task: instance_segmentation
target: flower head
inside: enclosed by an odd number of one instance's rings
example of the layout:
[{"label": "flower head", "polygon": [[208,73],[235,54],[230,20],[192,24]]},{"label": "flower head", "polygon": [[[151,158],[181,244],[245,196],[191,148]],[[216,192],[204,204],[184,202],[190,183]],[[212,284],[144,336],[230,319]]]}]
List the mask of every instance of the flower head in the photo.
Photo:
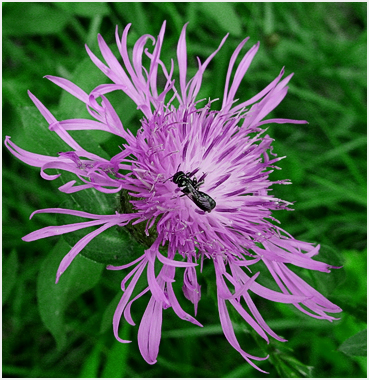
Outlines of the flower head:
[{"label": "flower head", "polygon": [[[302,312],[315,318],[333,320],[329,314],[342,311],[296,275],[286,264],[328,273],[332,266],[312,258],[319,253],[319,246],[297,240],[275,224],[274,210],[288,210],[291,204],[270,194],[272,184],[290,184],[289,180],[271,181],[268,176],[282,158],[272,152],[272,140],[266,133],[265,125],[275,123],[307,123],[299,120],[264,119],[285,97],[292,74],[283,79],[284,70],[262,91],[247,101],[237,102],[236,92],[259,47],[255,45],[244,55],[236,68],[235,63],[248,39],[242,41],[230,59],[220,110],[212,110],[213,100],[197,100],[205,69],[224,43],[227,35],[221,42],[217,50],[202,63],[198,58],[198,70],[191,80],[187,79],[186,24],[182,30],[177,47],[179,81],[173,80],[174,62],[168,70],[160,58],[165,28],[164,22],[157,39],[149,35],[141,36],[134,46],[132,61],[127,52],[127,36],[130,25],[125,28],[121,37],[116,29],[116,40],[123,67],[99,34],[98,41],[105,65],[86,47],[91,60],[113,83],[99,85],[88,94],[68,80],[50,76],[46,77],[85,103],[92,120],[82,119],[57,120],[33,94],[29,95],[50,126],[71,149],[54,157],[30,153],[18,147],[7,137],[4,143],[14,155],[29,165],[40,167],[42,177],[51,181],[59,176],[45,173],[46,168],[73,172],[79,182],[71,181],[60,187],[60,192],[71,193],[92,188],[104,193],[122,193],[133,209],[129,211],[123,206],[114,215],[99,215],[59,208],[40,210],[35,212],[63,213],[87,218],[91,221],[68,225],[47,227],[31,233],[22,239],[30,241],[94,226],[101,226],[80,240],[62,260],[57,275],[57,281],[76,255],[96,236],[110,227],[144,224],[144,234],[154,237],[142,256],[122,266],[107,266],[112,270],[122,270],[133,267],[122,281],[123,295],[116,310],[113,321],[114,334],[119,341],[124,342],[118,335],[119,325],[122,315],[129,324],[134,324],[130,312],[133,301],[149,292],[151,297],[138,329],[138,343],[143,357],[150,364],[155,364],[159,349],[163,309],[171,307],[180,318],[201,326],[197,320],[182,309],[173,290],[176,268],[184,267],[183,294],[194,304],[195,316],[201,296],[201,288],[197,280],[203,266],[212,261],[215,273],[220,321],[228,342],[253,366],[259,369],[251,360],[263,360],[244,352],[236,339],[227,307],[232,306],[257,333],[267,341],[269,335],[278,340],[285,341],[271,330],[254,304],[250,292],[272,301],[292,304]],[[122,144],[116,155],[107,160],[87,151],[72,138],[68,130],[104,130],[122,138]],[[144,115],[136,135],[124,128],[115,110],[105,95],[113,91],[122,91],[132,99]],[[257,282],[260,273],[252,268],[257,263],[264,263],[281,291],[270,290]],[[138,280],[145,270],[148,286],[132,300],[131,295]],[[148,69],[141,64],[144,56],[150,59]],[[157,261],[161,263],[160,273],[156,274],[154,268]],[[149,39],[154,47],[151,53],[145,46]],[[162,88],[158,83],[163,75],[166,81]],[[164,245],[166,253],[160,252]]]}]

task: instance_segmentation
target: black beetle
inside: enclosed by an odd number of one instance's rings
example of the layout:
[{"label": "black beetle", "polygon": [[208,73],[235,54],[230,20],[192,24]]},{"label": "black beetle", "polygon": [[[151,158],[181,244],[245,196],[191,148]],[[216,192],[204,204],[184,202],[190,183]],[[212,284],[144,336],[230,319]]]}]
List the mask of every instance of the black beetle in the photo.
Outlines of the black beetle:
[{"label": "black beetle", "polygon": [[189,198],[202,210],[206,212],[211,212],[214,208],[216,206],[216,202],[210,196],[205,193],[198,190],[200,186],[205,181],[198,182],[196,178],[191,179],[191,173],[186,174],[182,171],[178,171],[173,177],[172,181],[177,185],[185,195]]}]

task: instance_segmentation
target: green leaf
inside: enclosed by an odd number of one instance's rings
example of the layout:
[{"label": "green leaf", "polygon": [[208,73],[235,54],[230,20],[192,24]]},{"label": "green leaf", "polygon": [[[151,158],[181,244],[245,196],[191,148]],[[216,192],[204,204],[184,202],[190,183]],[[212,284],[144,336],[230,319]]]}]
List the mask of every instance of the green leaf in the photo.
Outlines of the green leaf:
[{"label": "green leaf", "polygon": [[[2,293],[2,305],[5,304],[13,288],[16,283],[18,268],[18,259],[16,250],[13,249],[8,257],[3,264]],[[3,259],[4,261],[4,256]]]},{"label": "green leaf", "polygon": [[223,2],[202,2],[198,3],[201,7],[204,13],[215,21],[224,31],[229,33],[235,36],[240,36],[242,32],[242,24],[238,14],[235,12],[233,3]]},{"label": "green leaf", "polygon": [[338,349],[338,350],[343,352],[344,353],[349,356],[366,356],[367,354],[367,330],[364,330],[360,332],[349,338],[344,342],[341,345]]},{"label": "green leaf", "polygon": [[7,4],[3,9],[3,36],[8,35],[14,36],[35,35],[56,34],[62,31],[70,20],[70,17],[66,12],[56,11],[53,5],[47,3],[43,4],[30,2],[21,2],[19,3]]},{"label": "green leaf", "polygon": [[[27,107],[29,104],[29,99],[27,95],[26,95],[29,83],[23,80],[23,81],[18,78],[7,78],[3,77],[2,82],[3,98],[7,100],[11,103],[13,107],[17,108],[21,106]],[[13,131],[12,134],[13,137]]]},{"label": "green leaf", "polygon": [[101,2],[58,2],[54,4],[59,8],[63,10],[68,13],[84,17],[88,17],[92,18],[98,15],[104,16],[109,14],[109,7],[107,3]]},{"label": "green leaf", "polygon": [[56,272],[60,262],[70,249],[70,246],[61,238],[52,251],[43,262],[38,276],[37,289],[37,295],[39,311],[43,322],[46,327],[51,333],[55,339],[59,350],[65,346],[66,342],[66,332],[64,322],[64,314],[69,304],[80,295],[95,286],[99,279],[104,266],[87,259],[79,255],[74,259],[70,266],[61,277],[58,284],[55,284]]},{"label": "green leaf", "polygon": [[21,118],[24,132],[22,140],[18,139],[14,142],[24,149],[29,150],[35,153],[47,155],[57,156],[57,152],[62,151],[69,151],[70,147],[60,139],[56,133],[49,130],[48,125],[46,121],[35,106],[31,106],[29,107],[22,107],[19,111]]}]

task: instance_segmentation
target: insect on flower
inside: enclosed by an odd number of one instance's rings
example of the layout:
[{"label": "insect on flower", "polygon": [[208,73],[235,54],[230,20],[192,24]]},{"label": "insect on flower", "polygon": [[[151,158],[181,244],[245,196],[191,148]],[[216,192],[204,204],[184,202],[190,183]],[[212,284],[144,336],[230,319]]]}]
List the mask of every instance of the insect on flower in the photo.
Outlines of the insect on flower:
[{"label": "insect on flower", "polygon": [[199,191],[199,187],[204,183],[204,180],[198,182],[196,178],[191,179],[191,173],[186,174],[182,171],[178,171],[173,177],[173,182],[178,185],[182,192],[190,199],[202,210],[206,212],[210,212],[216,207],[216,202],[207,194],[203,192]]}]

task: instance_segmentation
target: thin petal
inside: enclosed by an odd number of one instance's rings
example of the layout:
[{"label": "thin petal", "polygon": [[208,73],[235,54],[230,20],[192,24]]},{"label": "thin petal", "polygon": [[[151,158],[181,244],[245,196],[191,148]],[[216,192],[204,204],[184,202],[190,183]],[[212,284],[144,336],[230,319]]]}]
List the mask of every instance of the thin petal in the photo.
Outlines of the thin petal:
[{"label": "thin petal", "polygon": [[80,240],[78,242],[68,253],[63,259],[61,262],[57,271],[56,279],[56,283],[58,282],[61,275],[68,267],[73,260],[80,251],[95,237],[107,229],[115,225],[115,223],[106,223],[106,224],[102,226],[96,230],[90,233],[85,236]]},{"label": "thin petal", "polygon": [[48,75],[44,77],[46,78],[54,83],[71,94],[72,95],[83,102],[83,103],[88,104],[88,97],[87,93],[83,91],[83,90],[73,83],[67,79],[49,75]]},{"label": "thin petal", "polygon": [[162,302],[158,302],[154,297],[151,297],[141,321],[139,328],[138,335],[138,343],[140,351],[142,356],[148,364],[155,364],[159,350],[160,341],[161,337],[162,315]]}]

